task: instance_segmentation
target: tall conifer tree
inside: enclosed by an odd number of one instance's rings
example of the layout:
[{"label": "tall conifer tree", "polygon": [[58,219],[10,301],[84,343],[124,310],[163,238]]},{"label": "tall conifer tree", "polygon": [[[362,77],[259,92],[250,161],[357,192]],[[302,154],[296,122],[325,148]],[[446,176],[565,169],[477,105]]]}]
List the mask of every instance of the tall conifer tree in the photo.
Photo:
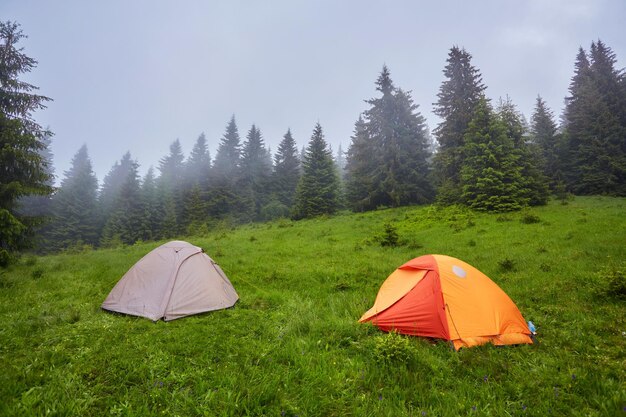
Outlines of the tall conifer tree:
[{"label": "tall conifer tree", "polygon": [[272,189],[276,199],[289,210],[292,207],[297,186],[300,176],[300,163],[296,143],[289,128],[279,145],[274,160],[274,170],[272,176]]},{"label": "tall conifer tree", "polygon": [[211,158],[205,135],[203,132],[198,138],[185,164],[185,179],[187,184],[186,189],[198,184],[202,188],[206,188],[208,185],[211,166]]},{"label": "tall conifer tree", "polygon": [[83,145],[72,159],[70,169],[64,173],[65,177],[61,182],[59,190],[53,197],[52,204],[54,217],[50,227],[49,240],[51,248],[60,249],[82,244],[97,245],[99,238],[99,211],[97,199],[98,182],[93,170],[86,145]]},{"label": "tall conifer tree", "polygon": [[133,169],[133,164],[135,163],[132,159],[130,152],[126,152],[119,161],[116,161],[105,177],[102,186],[99,197],[99,204],[103,219],[102,223],[105,224],[112,211],[112,208],[121,190],[122,186],[126,180],[129,174]]},{"label": "tall conifer tree", "polygon": [[462,188],[462,201],[472,208],[483,211],[502,212],[517,210],[527,204],[528,200],[525,196],[522,174],[522,170],[519,164],[519,154],[515,151],[514,142],[507,134],[507,126],[493,112],[485,98],[479,101],[472,119],[464,136],[463,156],[464,164],[461,169],[460,183]]},{"label": "tall conifer tree", "polygon": [[513,151],[519,159],[517,163],[521,169],[521,173],[522,177],[520,182],[521,194],[524,200],[528,201],[528,205],[542,205],[547,203],[549,192],[547,184],[548,180],[544,175],[541,168],[541,153],[538,147],[529,140],[527,133],[528,129],[526,119],[517,109],[508,96],[505,100],[500,100],[497,111],[497,115],[505,127],[507,136],[513,141]]},{"label": "tall conifer tree", "polygon": [[161,210],[166,213],[167,223],[171,237],[181,232],[183,222],[184,200],[184,178],[185,174],[184,155],[178,138],[170,146],[170,151],[168,155],[162,158],[159,162],[159,167],[160,175],[158,181],[158,188],[162,206]]},{"label": "tall conifer tree", "polygon": [[141,201],[143,209],[143,213],[141,225],[140,239],[147,241],[159,239],[163,236],[162,228],[163,214],[157,188],[157,183],[154,172],[154,168],[151,166],[143,178],[141,186]]},{"label": "tall conifer tree", "polygon": [[6,266],[20,250],[31,246],[34,228],[39,222],[18,212],[18,200],[29,195],[48,195],[53,191],[49,184],[50,176],[47,170],[45,158],[40,153],[46,148],[42,138],[52,133],[41,128],[32,118],[32,112],[43,107],[50,98],[32,93],[39,88],[19,79],[21,75],[29,72],[36,66],[37,61],[25,55],[17,45],[24,36],[17,23],[0,21],[0,185],[0,266]]},{"label": "tall conifer tree", "polygon": [[103,229],[101,242],[103,246],[109,246],[121,243],[129,245],[142,238],[144,209],[140,186],[138,171],[139,164],[131,158],[130,167],[111,208],[111,212]]},{"label": "tall conifer tree", "polygon": [[480,100],[484,97],[484,90],[487,88],[483,85],[481,73],[471,63],[471,55],[465,49],[453,46],[449,53],[446,66],[443,71],[445,79],[439,89],[438,100],[434,105],[434,113],[443,119],[434,131],[434,135],[440,147],[434,159],[434,170],[438,191],[438,199],[443,202],[454,203],[459,201],[461,191],[459,186],[460,178],[460,171],[463,164],[463,138]]},{"label": "tall conifer tree", "polygon": [[560,163],[561,145],[559,142],[559,135],[557,135],[557,128],[553,113],[547,106],[544,100],[538,95],[535,107],[531,120],[531,140],[534,145],[537,146],[541,154],[539,159],[544,174],[547,178],[551,190],[555,191],[558,185],[563,179]]},{"label": "tall conifer tree", "polygon": [[242,214],[246,220],[253,220],[258,218],[261,208],[268,202],[270,194],[269,186],[272,169],[271,155],[265,147],[263,139],[260,130],[253,124],[248,133],[242,149],[238,187],[241,196],[240,200],[243,208]]},{"label": "tall conifer tree", "polygon": [[231,181],[235,178],[240,164],[241,150],[240,138],[234,115],[230,119],[218,148],[213,166],[213,173],[215,180],[219,183]]},{"label": "tall conifer tree", "polygon": [[304,156],[302,163],[302,174],[297,187],[293,215],[294,219],[299,219],[334,213],[339,209],[339,181],[330,150],[324,138],[321,125],[317,123],[315,127]]},{"label": "tall conifer tree", "polygon": [[424,118],[416,112],[417,106],[413,103],[410,94],[394,86],[387,68],[385,65],[376,82],[377,89],[383,96],[366,101],[372,106],[364,114],[364,121],[358,123],[348,156],[347,167],[347,198],[354,210],[373,209],[379,206],[397,206],[415,203],[424,203],[430,201],[434,194],[428,179],[429,167],[428,160],[430,156],[427,131]]},{"label": "tall conifer tree", "polygon": [[626,195],[626,98],[623,92],[624,75],[623,71],[615,69],[616,58],[612,50],[601,41],[592,42],[589,55],[580,47],[576,60],[574,76],[570,85],[570,95],[566,100],[566,108],[564,114],[568,154],[564,162],[570,189],[579,194],[597,194]]}]

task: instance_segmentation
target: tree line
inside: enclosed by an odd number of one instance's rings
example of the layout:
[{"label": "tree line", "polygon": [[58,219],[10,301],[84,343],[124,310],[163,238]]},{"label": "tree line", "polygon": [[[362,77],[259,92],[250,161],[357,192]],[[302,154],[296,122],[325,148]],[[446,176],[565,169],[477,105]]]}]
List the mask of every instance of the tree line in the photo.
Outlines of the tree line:
[{"label": "tree line", "polygon": [[[0,242],[8,260],[9,254],[25,245],[36,229],[42,247],[55,251],[79,245],[108,246],[168,238],[208,230],[219,224],[233,224],[282,218],[299,219],[334,213],[345,208],[358,211],[425,203],[462,204],[481,211],[504,212],[546,203],[551,194],[597,194],[626,196],[626,78],[623,71],[615,68],[617,60],[613,51],[600,40],[592,42],[589,51],[579,50],[560,123],[539,95],[529,122],[508,96],[494,104],[486,96],[486,87],[470,53],[456,45],[450,49],[434,109],[441,121],[431,134],[409,91],[394,86],[389,69],[384,66],[375,83],[377,96],[366,101],[367,107],[356,121],[348,150],[333,155],[319,122],[314,127],[306,147],[299,150],[289,129],[272,156],[258,127],[252,124],[242,141],[234,115],[228,122],[214,158],[209,153],[206,136],[200,135],[186,158],[177,139],[155,169],[151,167],[141,179],[138,162],[128,153],[120,157],[99,185],[85,145],[77,151],[58,188],[52,190],[52,157],[49,151],[50,133],[35,124],[30,114],[49,98],[32,94],[34,87],[19,81],[19,74],[30,71],[36,63],[15,47],[22,35],[16,23],[2,23],[2,47],[0,58],[2,77],[0,133],[3,168],[9,160],[23,161],[27,166],[10,171],[4,167],[0,184]],[[48,218],[42,225],[34,219]]]}]

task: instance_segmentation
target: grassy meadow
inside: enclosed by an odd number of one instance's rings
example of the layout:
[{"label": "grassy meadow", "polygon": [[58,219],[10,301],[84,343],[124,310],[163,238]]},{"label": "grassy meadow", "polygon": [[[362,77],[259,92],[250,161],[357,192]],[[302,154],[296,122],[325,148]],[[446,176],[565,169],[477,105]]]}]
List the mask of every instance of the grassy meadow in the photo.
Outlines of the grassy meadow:
[{"label": "grassy meadow", "polygon": [[[128,247],[42,257],[24,256],[19,264],[0,272],[0,416],[54,415],[59,416],[223,416],[256,415],[279,416],[513,416],[520,415],[593,416],[626,415],[626,301],[618,296],[624,288],[626,260],[626,199],[590,197],[505,215],[475,213],[463,208],[411,207],[294,222],[287,220],[214,230],[201,236],[180,237],[202,248],[225,270],[241,298],[233,308],[163,323],[103,312],[99,306],[117,281],[138,259],[163,242],[143,243]],[[516,303],[526,320],[532,320],[538,327],[539,344],[504,348],[486,346],[454,352],[447,343],[382,333],[371,325],[356,322],[373,303],[380,284],[397,266],[417,256],[430,253],[445,254],[465,260],[490,276]],[[382,246],[386,223],[398,232],[397,246]]]}]

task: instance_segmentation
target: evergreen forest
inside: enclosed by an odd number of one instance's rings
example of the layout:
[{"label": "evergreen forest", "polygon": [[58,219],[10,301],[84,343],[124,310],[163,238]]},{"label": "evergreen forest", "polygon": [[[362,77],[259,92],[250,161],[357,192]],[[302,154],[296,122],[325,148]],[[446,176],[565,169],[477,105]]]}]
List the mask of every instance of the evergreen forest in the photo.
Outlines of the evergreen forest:
[{"label": "evergreen forest", "polygon": [[86,144],[77,150],[67,171],[55,174],[50,145],[53,133],[34,122],[33,112],[44,107],[50,98],[36,94],[37,87],[22,81],[20,77],[36,67],[37,61],[27,56],[18,44],[23,35],[17,23],[7,22],[1,24],[0,159],[0,263],[6,265],[22,250],[32,248],[41,253],[88,247],[112,247],[209,231],[216,227],[285,218],[300,219],[333,214],[346,209],[356,212],[421,204],[461,205],[483,212],[509,212],[546,203],[552,196],[565,201],[569,195],[626,196],[626,74],[617,67],[617,58],[609,46],[598,40],[578,50],[563,113],[558,118],[539,94],[532,115],[524,116],[509,96],[495,101],[487,97],[487,87],[469,52],[460,46],[451,47],[443,71],[443,79],[434,103],[434,111],[441,121],[431,131],[409,91],[394,84],[390,69],[384,65],[374,82],[375,92],[355,122],[347,150],[332,151],[321,123],[312,124],[311,137],[295,139],[288,128],[273,155],[258,125],[241,132],[234,114],[226,123],[214,156],[209,153],[209,140],[202,132],[187,155],[178,139],[172,142],[167,154],[140,176],[140,163],[128,151],[113,163],[105,178],[96,178]]}]

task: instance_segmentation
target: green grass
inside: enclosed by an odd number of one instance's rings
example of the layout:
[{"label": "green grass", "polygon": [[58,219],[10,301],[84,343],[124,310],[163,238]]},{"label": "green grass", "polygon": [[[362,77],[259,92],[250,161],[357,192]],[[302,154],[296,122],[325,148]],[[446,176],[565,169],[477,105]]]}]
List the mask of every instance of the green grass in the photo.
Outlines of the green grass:
[{"label": "green grass", "polygon": [[[114,284],[139,258],[159,244],[153,242],[124,248],[36,258],[28,256],[11,269],[0,272],[0,415],[227,416],[245,415],[294,416],[391,416],[526,415],[597,416],[626,415],[626,303],[614,293],[615,282],[609,283],[609,271],[622,270],[626,259],[626,199],[593,197],[506,215],[479,214],[460,208],[414,207],[293,222],[287,220],[214,231],[207,235],[183,238],[203,248],[223,267],[241,297],[232,309],[185,318],[168,323],[106,313],[98,308]],[[533,320],[539,331],[539,345],[502,348],[487,346],[453,352],[447,344],[384,333],[356,321],[372,304],[381,283],[401,263],[427,253],[447,254],[464,260],[485,272],[511,296],[527,320]],[[380,246],[387,223],[398,233],[398,246]]]}]

